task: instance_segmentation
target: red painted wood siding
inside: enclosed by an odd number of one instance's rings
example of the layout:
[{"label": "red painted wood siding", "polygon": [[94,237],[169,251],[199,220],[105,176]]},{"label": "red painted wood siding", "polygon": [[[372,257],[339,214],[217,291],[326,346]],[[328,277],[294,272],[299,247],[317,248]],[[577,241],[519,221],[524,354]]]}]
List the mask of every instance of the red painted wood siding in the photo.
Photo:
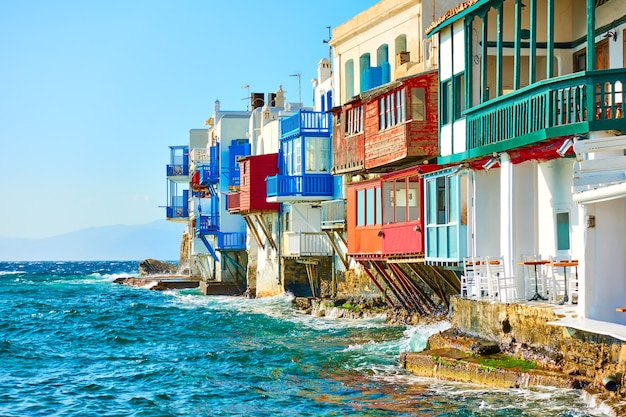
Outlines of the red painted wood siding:
[{"label": "red painted wood siding", "polygon": [[280,205],[279,203],[268,203],[266,200],[267,195],[266,184],[266,177],[278,174],[278,153],[246,157],[240,164],[241,179],[240,186],[240,213],[244,214],[252,212],[277,211]]},{"label": "red painted wood siding", "polygon": [[346,211],[348,241],[348,254],[381,254],[383,241],[379,234],[382,225],[378,224],[365,226],[357,226],[357,190],[373,186],[376,184],[380,185],[380,180],[374,180],[348,185],[347,192]]},{"label": "red painted wood siding", "polygon": [[[371,98],[366,105],[365,118],[365,169],[371,169],[381,168],[388,165],[432,158],[438,156],[438,125],[437,90],[438,82],[437,71],[421,74],[403,81],[402,85],[384,93]],[[392,91],[396,91],[405,88],[406,109],[408,122],[381,130],[379,128],[379,98]],[[424,121],[411,121],[411,88],[424,88],[425,92],[426,117]]]},{"label": "red painted wood siding", "polygon": [[[333,127],[332,131],[333,139],[332,147],[333,155],[332,169],[334,174],[341,174],[361,171],[364,167],[365,160],[364,145],[364,136],[363,132],[356,134],[346,136],[345,130],[346,130],[345,124],[347,123],[347,112],[353,108],[361,105],[360,101],[349,103],[338,109],[333,112]],[[339,117],[341,122],[337,123]]]}]

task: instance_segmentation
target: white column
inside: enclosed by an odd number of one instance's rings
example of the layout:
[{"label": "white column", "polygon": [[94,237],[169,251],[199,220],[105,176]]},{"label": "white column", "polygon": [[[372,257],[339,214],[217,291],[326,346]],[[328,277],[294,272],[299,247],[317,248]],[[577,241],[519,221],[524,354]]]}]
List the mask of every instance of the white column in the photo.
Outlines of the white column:
[{"label": "white column", "polygon": [[513,274],[514,269],[513,248],[513,232],[514,228],[513,209],[513,198],[514,194],[513,183],[513,166],[507,153],[501,153],[500,158],[500,249],[501,256],[503,256],[506,269],[509,274]]}]

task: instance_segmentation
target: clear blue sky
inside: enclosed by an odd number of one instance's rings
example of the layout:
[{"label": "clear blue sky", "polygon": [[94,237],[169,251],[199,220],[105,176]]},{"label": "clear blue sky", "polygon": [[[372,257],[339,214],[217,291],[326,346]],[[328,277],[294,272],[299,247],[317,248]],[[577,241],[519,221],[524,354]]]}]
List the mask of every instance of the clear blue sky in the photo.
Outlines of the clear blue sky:
[{"label": "clear blue sky", "polygon": [[282,84],[289,101],[298,102],[298,81],[289,74],[301,73],[303,104],[312,105],[310,80],[315,77],[319,59],[328,56],[327,26],[335,27],[376,3],[377,0],[260,1],[176,0],[1,0],[0,11],[0,237],[47,237],[90,227],[121,224],[141,224],[164,218],[166,194],[165,167],[169,160],[169,145],[186,145],[189,128],[200,128],[212,113],[214,100],[219,99],[224,110],[246,110],[244,85],[249,84],[251,92],[272,92]]}]

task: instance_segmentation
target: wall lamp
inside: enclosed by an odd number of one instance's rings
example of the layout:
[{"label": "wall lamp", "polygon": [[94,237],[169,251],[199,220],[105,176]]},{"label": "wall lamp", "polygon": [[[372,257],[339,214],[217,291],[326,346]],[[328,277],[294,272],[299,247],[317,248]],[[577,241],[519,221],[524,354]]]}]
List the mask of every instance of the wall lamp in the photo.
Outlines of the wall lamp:
[{"label": "wall lamp", "polygon": [[606,38],[610,39],[612,38],[616,43],[617,39],[617,31],[613,30],[609,30],[604,36]]},{"label": "wall lamp", "polygon": [[567,138],[563,143],[558,149],[556,153],[562,157],[564,157],[569,149],[573,147],[574,142],[573,138]]},{"label": "wall lamp", "polygon": [[486,172],[500,162],[499,156],[498,155],[494,153],[494,154],[483,166],[483,168]]}]

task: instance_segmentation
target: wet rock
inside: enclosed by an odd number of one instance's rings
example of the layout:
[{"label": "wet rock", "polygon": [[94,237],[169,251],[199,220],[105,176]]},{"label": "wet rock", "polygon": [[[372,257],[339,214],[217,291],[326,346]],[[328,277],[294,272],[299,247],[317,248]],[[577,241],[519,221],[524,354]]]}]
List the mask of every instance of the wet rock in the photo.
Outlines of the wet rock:
[{"label": "wet rock", "polygon": [[176,274],[178,269],[176,265],[172,263],[164,262],[153,259],[147,259],[140,262],[139,267],[140,276],[165,275],[169,275]]}]

